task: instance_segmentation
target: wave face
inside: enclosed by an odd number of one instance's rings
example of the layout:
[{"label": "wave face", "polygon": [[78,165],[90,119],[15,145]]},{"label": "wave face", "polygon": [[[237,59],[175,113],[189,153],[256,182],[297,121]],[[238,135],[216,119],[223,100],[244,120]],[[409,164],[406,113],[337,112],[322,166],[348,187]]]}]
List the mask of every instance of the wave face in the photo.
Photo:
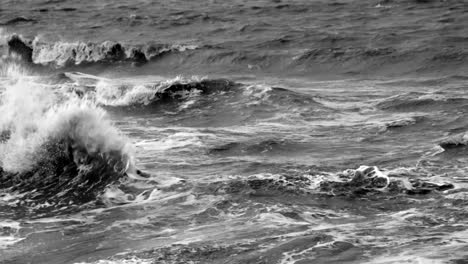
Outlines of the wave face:
[{"label": "wave face", "polygon": [[65,100],[61,99],[51,87],[46,84],[41,84],[37,77],[27,77],[24,72],[18,72],[19,67],[12,65],[8,74],[10,79],[1,92],[1,103],[0,110],[4,113],[0,119],[0,129],[2,137],[0,145],[1,189],[9,188],[13,191],[25,193],[23,198],[37,204],[50,204],[55,206],[71,204],[81,204],[94,200],[98,194],[103,192],[106,186],[124,176],[133,165],[131,150],[126,140],[107,118],[105,112],[91,103],[83,101]]}]

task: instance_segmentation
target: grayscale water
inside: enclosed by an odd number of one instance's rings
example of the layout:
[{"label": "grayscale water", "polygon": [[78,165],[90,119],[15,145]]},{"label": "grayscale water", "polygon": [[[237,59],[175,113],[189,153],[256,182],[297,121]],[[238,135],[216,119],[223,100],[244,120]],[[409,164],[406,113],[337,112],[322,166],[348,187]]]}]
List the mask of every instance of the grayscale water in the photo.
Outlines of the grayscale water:
[{"label": "grayscale water", "polygon": [[468,35],[468,2],[451,0],[335,0],[132,1],[2,0],[0,12],[0,263],[227,263],[231,264],[380,263],[468,263]]}]

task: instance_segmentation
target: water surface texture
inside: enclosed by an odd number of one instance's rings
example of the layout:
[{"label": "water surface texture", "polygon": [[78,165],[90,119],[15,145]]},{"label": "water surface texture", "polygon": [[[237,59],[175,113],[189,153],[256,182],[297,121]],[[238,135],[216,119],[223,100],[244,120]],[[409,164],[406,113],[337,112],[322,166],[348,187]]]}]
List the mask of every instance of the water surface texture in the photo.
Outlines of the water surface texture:
[{"label": "water surface texture", "polygon": [[0,12],[0,263],[91,263],[95,264],[166,263],[287,264],[326,263],[468,263],[468,116],[468,34],[468,4],[464,1],[411,0],[361,1],[355,0],[143,1],[2,0]]}]

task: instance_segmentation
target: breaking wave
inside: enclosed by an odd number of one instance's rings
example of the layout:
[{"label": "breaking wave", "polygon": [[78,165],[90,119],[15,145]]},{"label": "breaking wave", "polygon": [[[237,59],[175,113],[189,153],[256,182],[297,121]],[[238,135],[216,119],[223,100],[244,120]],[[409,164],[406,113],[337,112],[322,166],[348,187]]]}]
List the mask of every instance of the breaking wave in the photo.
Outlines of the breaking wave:
[{"label": "breaking wave", "polygon": [[179,78],[166,80],[154,83],[138,84],[131,83],[127,84],[117,83],[106,80],[98,81],[93,92],[97,102],[102,105],[109,106],[149,105],[155,102],[165,102],[175,100],[182,100],[201,94],[209,94],[217,92],[226,92],[238,87],[240,85],[225,79],[200,79],[196,78],[188,79]]},{"label": "breaking wave", "polygon": [[132,45],[124,44],[112,41],[106,41],[101,43],[85,42],[81,41],[75,42],[56,42],[50,43],[42,41],[37,37],[33,40],[29,40],[17,35],[12,35],[8,40],[9,52],[19,54],[25,60],[36,64],[47,65],[53,65],[59,67],[91,63],[120,62],[125,62],[144,63],[168,53],[181,52],[188,50],[198,49],[196,45],[192,45],[172,44],[174,45],[160,44]]},{"label": "breaking wave", "polygon": [[11,64],[10,71],[5,71],[10,77],[8,83],[2,83],[0,89],[1,102],[0,109],[4,114],[0,117],[0,175],[1,181],[0,188],[18,192],[26,193],[22,200],[37,203],[57,205],[83,203],[91,201],[104,190],[107,185],[114,182],[123,176],[135,172],[132,150],[131,146],[123,135],[115,128],[107,117],[104,110],[87,101],[71,100],[59,101],[63,99],[49,86],[42,84],[34,77],[26,77],[23,72],[14,71],[15,66]]}]

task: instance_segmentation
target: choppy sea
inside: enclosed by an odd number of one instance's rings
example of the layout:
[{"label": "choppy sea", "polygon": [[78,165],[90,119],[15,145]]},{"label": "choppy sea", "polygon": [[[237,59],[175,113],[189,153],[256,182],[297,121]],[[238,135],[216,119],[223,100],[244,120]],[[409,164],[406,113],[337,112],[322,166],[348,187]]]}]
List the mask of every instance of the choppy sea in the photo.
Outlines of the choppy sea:
[{"label": "choppy sea", "polygon": [[379,264],[404,263],[468,263],[468,2],[455,0],[235,0],[171,1],[127,0],[74,1],[68,0],[1,0],[0,9],[0,263],[163,264],[201,263],[258,264],[357,263]]}]

